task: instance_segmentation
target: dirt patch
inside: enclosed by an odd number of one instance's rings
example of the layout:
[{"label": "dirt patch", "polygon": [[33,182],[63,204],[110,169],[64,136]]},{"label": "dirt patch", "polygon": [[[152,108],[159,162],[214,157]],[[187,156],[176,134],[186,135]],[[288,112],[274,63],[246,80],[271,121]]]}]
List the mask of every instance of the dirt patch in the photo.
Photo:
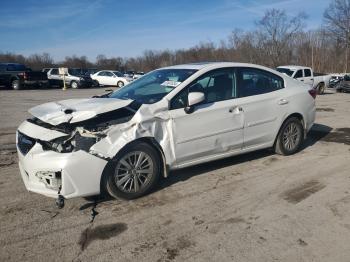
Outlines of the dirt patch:
[{"label": "dirt patch", "polygon": [[[195,242],[193,242],[186,237],[184,236],[180,236],[176,241],[175,246],[169,247],[167,242],[165,242],[164,241],[163,246],[165,249],[166,254],[166,259],[169,260],[173,260],[179,255],[181,250],[190,248],[191,247],[195,245]],[[160,258],[158,261],[162,261]]]},{"label": "dirt patch", "polygon": [[307,246],[308,245],[303,239],[299,238],[298,240],[298,244],[301,246]]},{"label": "dirt patch", "polygon": [[319,112],[334,112],[335,110],[331,108],[316,108],[316,111]]},{"label": "dirt patch", "polygon": [[114,224],[111,224],[98,226],[94,228],[89,227],[82,232],[80,239],[78,243],[80,245],[81,249],[81,250],[85,250],[88,245],[95,240],[104,240],[109,239],[118,235],[127,230],[127,224],[123,223],[118,223]]},{"label": "dirt patch", "polygon": [[225,223],[229,224],[242,223],[246,221],[242,218],[238,217],[233,217],[235,218],[230,218],[225,221]]},{"label": "dirt patch", "polygon": [[17,163],[17,153],[14,151],[0,151],[0,167],[10,166],[11,165]]},{"label": "dirt patch", "polygon": [[313,180],[297,187],[291,189],[287,191],[283,194],[283,198],[289,202],[292,203],[297,204],[311,195],[319,191],[325,187],[325,185],[324,185],[319,182],[315,180]]},{"label": "dirt patch", "polygon": [[312,130],[309,132],[309,136],[314,139],[317,140],[328,142],[340,143],[348,145],[350,145],[350,128],[338,128],[331,132],[327,132],[322,130]]}]

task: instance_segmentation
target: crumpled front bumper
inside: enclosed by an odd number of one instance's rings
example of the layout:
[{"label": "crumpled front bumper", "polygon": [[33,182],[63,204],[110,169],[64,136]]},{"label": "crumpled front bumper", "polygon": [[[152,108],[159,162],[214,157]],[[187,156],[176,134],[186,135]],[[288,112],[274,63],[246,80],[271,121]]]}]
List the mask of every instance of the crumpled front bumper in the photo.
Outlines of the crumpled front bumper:
[{"label": "crumpled front bumper", "polygon": [[[43,150],[41,144],[36,142],[32,148],[25,154],[22,153],[17,144],[18,158],[20,172],[26,188],[30,191],[38,193],[50,197],[57,198],[60,186],[60,195],[67,199],[77,197],[94,195],[100,193],[100,184],[101,176],[106,165],[107,161],[81,150],[70,153],[58,153],[53,151]],[[30,136],[28,132],[24,135]],[[17,140],[18,142],[18,133]]]}]

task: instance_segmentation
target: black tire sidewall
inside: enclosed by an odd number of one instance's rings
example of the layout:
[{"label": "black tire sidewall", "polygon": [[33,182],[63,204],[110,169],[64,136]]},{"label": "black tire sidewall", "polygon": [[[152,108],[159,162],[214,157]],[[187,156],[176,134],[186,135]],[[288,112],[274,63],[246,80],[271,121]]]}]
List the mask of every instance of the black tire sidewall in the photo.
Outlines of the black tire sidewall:
[{"label": "black tire sidewall", "polygon": [[[117,84],[118,87],[120,88],[124,86],[124,83],[122,81],[118,81]],[[121,82],[121,86],[120,84]]]},{"label": "black tire sidewall", "polygon": [[317,89],[319,95],[320,95],[324,94],[325,90],[325,85],[324,84],[320,84]]},{"label": "black tire sidewall", "polygon": [[[301,144],[303,143],[304,137],[304,130],[301,122],[298,118],[294,117],[291,117],[285,121],[280,131],[277,142],[279,147],[283,154],[284,155],[291,155],[299,151],[300,149]],[[297,146],[293,150],[289,150],[284,147],[283,140],[283,134],[286,128],[290,123],[294,123],[296,124],[298,129],[299,129],[300,134],[300,138]]]},{"label": "black tire sidewall", "polygon": [[[160,165],[161,161],[160,160],[159,155],[155,148],[148,144],[143,142],[134,143],[121,150],[113,161],[112,168],[110,173],[106,174],[105,183],[105,191],[109,193],[112,197],[117,198],[121,198],[130,200],[133,199],[138,198],[150,192],[154,187],[157,183],[160,175],[160,170],[161,166]],[[142,151],[149,155],[153,162],[154,168],[154,172],[152,176],[149,184],[144,188],[138,192],[134,193],[127,193],[119,190],[115,184],[114,179],[115,169],[119,160],[128,153],[133,151]]]}]

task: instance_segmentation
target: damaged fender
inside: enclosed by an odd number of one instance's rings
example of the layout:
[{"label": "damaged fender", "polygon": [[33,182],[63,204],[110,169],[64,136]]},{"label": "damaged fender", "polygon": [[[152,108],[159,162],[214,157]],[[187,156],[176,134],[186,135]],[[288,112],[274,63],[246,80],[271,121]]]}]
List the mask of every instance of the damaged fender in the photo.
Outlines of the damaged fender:
[{"label": "damaged fender", "polygon": [[175,163],[175,156],[173,133],[172,122],[167,109],[168,107],[168,102],[164,99],[161,104],[159,103],[146,106],[142,105],[131,120],[126,123],[111,127],[108,131],[106,137],[102,139],[90,148],[90,152],[106,158],[114,158],[120,150],[130,143],[141,138],[152,138],[158,143],[161,148],[164,166],[164,176],[167,176],[166,166],[173,166]]}]

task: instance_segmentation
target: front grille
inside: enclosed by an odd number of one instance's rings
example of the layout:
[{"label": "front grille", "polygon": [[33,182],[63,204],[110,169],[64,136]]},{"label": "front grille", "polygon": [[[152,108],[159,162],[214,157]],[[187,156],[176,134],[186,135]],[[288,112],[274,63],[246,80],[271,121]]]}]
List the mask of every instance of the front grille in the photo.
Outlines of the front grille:
[{"label": "front grille", "polygon": [[31,149],[35,144],[35,140],[18,131],[18,140],[17,144],[18,148],[23,155],[26,155]]}]

